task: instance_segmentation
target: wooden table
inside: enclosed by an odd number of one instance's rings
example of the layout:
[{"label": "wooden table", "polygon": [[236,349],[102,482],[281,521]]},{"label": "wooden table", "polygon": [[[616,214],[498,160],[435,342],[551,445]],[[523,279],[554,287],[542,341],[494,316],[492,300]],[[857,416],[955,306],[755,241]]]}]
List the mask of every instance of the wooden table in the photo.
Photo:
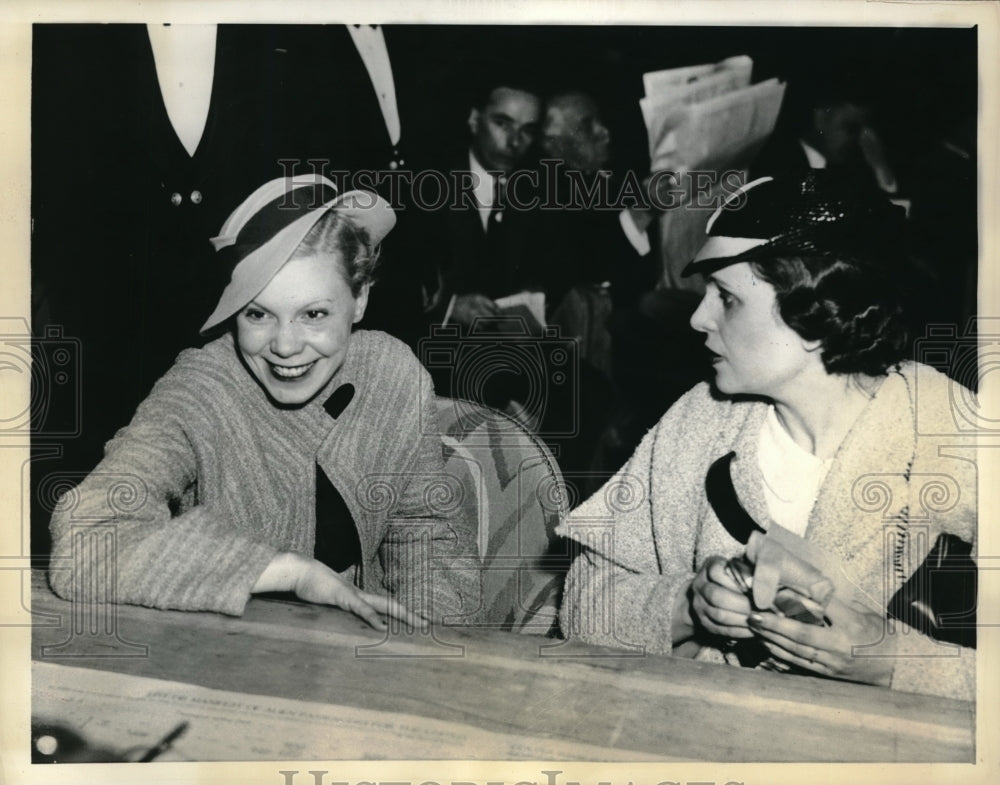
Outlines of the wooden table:
[{"label": "wooden table", "polygon": [[[340,610],[275,600],[252,599],[243,617],[162,611],[127,606],[77,607],[53,596],[40,574],[33,577],[33,714],[38,719],[64,722],[119,749],[144,746],[184,718],[192,725],[176,749],[181,759],[468,759],[788,761],[973,761],[975,712],[973,704],[819,679],[781,675],[656,656],[637,657],[577,644],[480,629],[441,628],[432,633],[379,634]],[[211,735],[225,732],[229,747],[213,746]]]}]

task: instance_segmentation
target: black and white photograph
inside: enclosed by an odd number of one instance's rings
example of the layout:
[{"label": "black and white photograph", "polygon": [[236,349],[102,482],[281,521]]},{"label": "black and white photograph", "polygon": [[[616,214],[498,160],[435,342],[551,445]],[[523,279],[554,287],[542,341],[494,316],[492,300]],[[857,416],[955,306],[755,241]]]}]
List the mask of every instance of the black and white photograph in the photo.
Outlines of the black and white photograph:
[{"label": "black and white photograph", "polygon": [[989,527],[1000,433],[993,378],[1000,332],[995,260],[998,4],[996,3],[613,3],[245,4],[225,3],[13,6],[2,31],[5,250],[0,375],[3,524],[0,693],[13,709],[2,725],[0,782],[542,785],[803,782],[849,775],[855,781],[987,782],[997,773],[994,543]]}]

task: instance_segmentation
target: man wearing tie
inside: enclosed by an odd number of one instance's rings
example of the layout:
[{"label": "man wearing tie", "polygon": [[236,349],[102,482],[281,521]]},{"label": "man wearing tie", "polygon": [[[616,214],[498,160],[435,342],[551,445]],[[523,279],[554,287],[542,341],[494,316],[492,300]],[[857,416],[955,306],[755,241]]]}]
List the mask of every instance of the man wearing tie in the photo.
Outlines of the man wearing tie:
[{"label": "man wearing tie", "polygon": [[535,287],[534,270],[526,263],[534,215],[531,211],[517,208],[529,202],[523,193],[508,192],[508,183],[518,166],[525,162],[537,135],[541,112],[541,100],[529,88],[501,82],[485,91],[471,108],[467,122],[470,135],[469,147],[453,162],[451,181],[459,186],[453,194],[445,219],[444,259],[441,270],[442,290],[437,311],[444,311],[445,320],[469,327],[477,318],[497,314],[495,299]]},{"label": "man wearing tie", "polygon": [[[520,356],[518,347],[535,338],[498,336],[495,331],[517,329],[511,321],[491,319],[501,314],[496,299],[524,291],[542,291],[537,266],[529,261],[537,209],[524,209],[531,201],[531,195],[520,191],[517,184],[529,184],[528,171],[519,168],[527,161],[539,127],[542,103],[534,90],[514,81],[498,79],[488,85],[473,102],[466,120],[467,142],[441,170],[448,173],[452,189],[448,204],[437,212],[423,212],[427,235],[434,237],[440,284],[428,311],[434,330],[434,339],[424,342],[418,354],[428,365],[438,394],[475,400],[511,414],[533,429],[544,412],[525,410],[533,389],[532,375],[514,359]],[[496,360],[502,355],[512,359],[510,363]]]}]

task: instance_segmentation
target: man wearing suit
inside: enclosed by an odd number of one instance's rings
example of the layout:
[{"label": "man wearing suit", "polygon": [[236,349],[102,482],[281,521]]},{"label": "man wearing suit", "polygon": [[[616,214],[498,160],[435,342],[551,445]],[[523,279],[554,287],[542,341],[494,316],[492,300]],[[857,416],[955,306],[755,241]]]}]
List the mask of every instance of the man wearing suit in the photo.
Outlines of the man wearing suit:
[{"label": "man wearing suit", "polygon": [[[642,292],[652,287],[657,280],[656,259],[652,253],[647,231],[655,214],[647,205],[615,205],[619,181],[609,169],[611,135],[594,100],[586,93],[574,90],[554,95],[547,100],[541,141],[547,162],[557,165],[556,201],[562,210],[548,210],[544,237],[549,241],[545,256],[562,261],[552,265],[562,278],[561,289],[553,291],[557,301],[575,284],[611,284],[611,295],[619,303],[633,302]],[[585,203],[586,192],[599,193],[598,184],[607,192],[607,204],[588,207]]]},{"label": "man wearing suit", "polygon": [[[543,230],[539,234],[550,277],[549,292],[564,293],[550,320],[560,326],[563,335],[575,338],[580,346],[579,408],[580,428],[575,437],[565,443],[560,463],[568,473],[617,469],[645,431],[677,397],[698,381],[701,374],[702,341],[687,323],[699,300],[694,293],[654,289],[659,276],[659,259],[652,251],[647,231],[656,215],[655,205],[668,203],[667,194],[651,192],[672,187],[666,178],[630,179],[644,189],[644,203],[618,204],[619,185],[625,181],[606,168],[611,158],[611,135],[590,95],[576,90],[556,94],[547,101],[542,136],[547,165],[558,164],[561,175],[556,192],[561,209],[544,212]],[[585,190],[598,193],[597,185],[606,187],[606,204],[586,205]]]},{"label": "man wearing suit", "polygon": [[[494,319],[501,311],[494,300],[523,291],[540,289],[535,267],[527,257],[532,250],[533,212],[522,208],[531,196],[520,191],[518,184],[527,182],[519,166],[525,162],[536,137],[542,104],[534,90],[516,82],[497,78],[473,99],[466,121],[468,137],[460,152],[453,155],[439,170],[449,174],[449,201],[440,209],[421,212],[426,236],[435,238],[430,248],[438,267],[439,285],[428,302],[427,318],[430,325],[447,326],[445,344],[468,340],[470,334],[492,333],[498,325]],[[478,366],[467,374],[468,366],[442,367],[428,363],[439,394],[476,399],[491,406],[513,412],[527,398],[526,379],[514,369],[487,372]],[[418,354],[425,360],[434,352],[434,340],[427,340]],[[485,379],[480,390],[467,388],[481,372]]]},{"label": "man wearing suit", "polygon": [[862,184],[875,184],[892,199],[900,191],[897,178],[889,163],[881,140],[874,128],[872,113],[864,86],[838,82],[821,85],[805,96],[788,103],[789,109],[781,119],[786,129],[779,128],[767,142],[751,168],[751,177],[810,169],[837,169],[843,176],[856,178]]},{"label": "man wearing suit", "polygon": [[525,263],[529,241],[530,213],[520,209],[516,192],[508,192],[508,181],[519,165],[526,160],[537,133],[541,110],[540,98],[527,87],[498,84],[483,93],[470,109],[467,121],[470,137],[468,148],[451,161],[451,182],[458,186],[453,193],[440,228],[445,234],[441,274],[442,286],[435,312],[439,317],[444,311],[445,320],[469,327],[477,318],[497,315],[496,299],[533,286],[535,282]]}]

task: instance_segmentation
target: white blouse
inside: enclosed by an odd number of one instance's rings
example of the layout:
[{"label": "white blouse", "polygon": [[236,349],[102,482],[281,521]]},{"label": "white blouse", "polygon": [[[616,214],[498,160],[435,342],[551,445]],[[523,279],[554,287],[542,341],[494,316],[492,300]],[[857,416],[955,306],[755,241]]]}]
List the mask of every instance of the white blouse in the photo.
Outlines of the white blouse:
[{"label": "white blouse", "polygon": [[758,447],[758,459],[763,478],[763,490],[769,512],[773,520],[783,527],[799,535],[804,535],[810,515],[820,488],[832,464],[832,459],[822,460],[798,445],[777,419],[773,404],[769,409],[762,426]]}]

